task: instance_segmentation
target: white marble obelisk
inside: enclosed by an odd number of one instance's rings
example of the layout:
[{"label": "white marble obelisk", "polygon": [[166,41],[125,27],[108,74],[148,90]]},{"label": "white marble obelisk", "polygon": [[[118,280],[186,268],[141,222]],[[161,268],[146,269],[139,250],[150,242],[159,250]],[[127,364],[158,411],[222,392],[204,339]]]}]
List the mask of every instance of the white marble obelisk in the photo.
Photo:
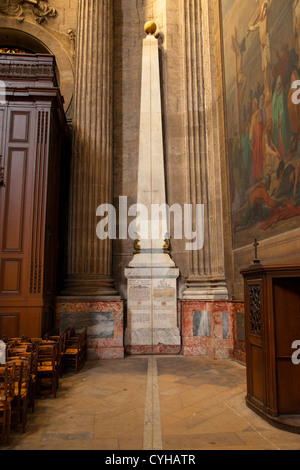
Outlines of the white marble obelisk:
[{"label": "white marble obelisk", "polygon": [[125,334],[125,343],[126,351],[131,354],[179,353],[181,341],[177,318],[177,280],[179,273],[168,251],[169,226],[166,205],[162,120],[158,40],[154,36],[156,25],[150,22],[145,24],[145,30],[148,34],[143,43],[142,76],[140,122],[138,183],[137,200],[139,215],[136,232],[137,233],[136,252],[125,273],[128,282],[127,291],[127,326]]}]

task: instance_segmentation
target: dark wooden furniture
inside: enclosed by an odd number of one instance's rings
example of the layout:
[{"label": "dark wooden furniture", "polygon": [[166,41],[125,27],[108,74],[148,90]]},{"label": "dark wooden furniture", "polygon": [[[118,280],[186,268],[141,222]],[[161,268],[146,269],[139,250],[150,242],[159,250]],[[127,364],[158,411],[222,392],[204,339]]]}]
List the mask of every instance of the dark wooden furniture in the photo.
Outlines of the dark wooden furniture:
[{"label": "dark wooden furniture", "polygon": [[276,426],[291,432],[300,433],[300,365],[293,364],[292,355],[297,352],[293,347],[293,343],[300,339],[300,265],[292,265],[262,266],[258,264],[242,271],[245,282],[245,304],[247,375],[247,391],[246,402],[249,407],[268,421]]},{"label": "dark wooden furniture", "polygon": [[14,367],[15,366],[11,367],[6,364],[0,367],[0,431],[1,429],[0,438],[0,443],[4,443],[9,444],[9,440],[11,423],[11,405],[14,398],[15,378],[15,371]]},{"label": "dark wooden furniture", "polygon": [[16,337],[24,335],[39,337],[52,328],[56,282],[58,243],[60,178],[62,161],[67,157],[65,152],[68,136],[68,130],[63,108],[63,101],[57,84],[55,59],[52,55],[8,54],[0,54],[0,80],[6,84],[5,96],[1,95],[0,110],[0,240],[0,336]]}]

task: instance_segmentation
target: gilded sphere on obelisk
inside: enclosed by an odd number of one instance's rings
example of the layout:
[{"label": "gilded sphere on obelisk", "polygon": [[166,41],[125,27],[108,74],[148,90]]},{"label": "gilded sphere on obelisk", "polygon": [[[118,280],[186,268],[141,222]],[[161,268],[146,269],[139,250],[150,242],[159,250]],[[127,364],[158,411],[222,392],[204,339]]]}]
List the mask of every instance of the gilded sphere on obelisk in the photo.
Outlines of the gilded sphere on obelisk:
[{"label": "gilded sphere on obelisk", "polygon": [[152,21],[148,21],[147,23],[146,21],[144,28],[145,32],[149,35],[154,35],[157,29],[157,25]]}]

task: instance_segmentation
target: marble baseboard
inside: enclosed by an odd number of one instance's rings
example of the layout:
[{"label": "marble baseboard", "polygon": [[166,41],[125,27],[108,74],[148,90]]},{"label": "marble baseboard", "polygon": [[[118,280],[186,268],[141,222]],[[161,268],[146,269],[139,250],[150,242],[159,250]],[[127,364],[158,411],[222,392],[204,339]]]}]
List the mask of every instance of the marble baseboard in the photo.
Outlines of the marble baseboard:
[{"label": "marble baseboard", "polygon": [[181,340],[180,333],[178,328],[174,328],[166,329],[160,328],[151,330],[150,328],[146,329],[130,330],[128,327],[125,332],[125,346],[147,346],[151,344],[155,346],[159,346],[163,344],[171,346],[181,346]]},{"label": "marble baseboard", "polygon": [[124,353],[124,348],[122,347],[110,347],[106,348],[99,345],[92,344],[92,345],[88,343],[88,359],[91,360],[96,360],[100,359],[104,360],[113,359],[123,359],[125,354]]},{"label": "marble baseboard", "polygon": [[56,328],[62,331],[69,327],[74,327],[77,331],[87,326],[87,335],[88,359],[118,359],[124,357],[123,331],[124,329],[124,301],[89,301],[67,300],[58,298],[56,302]]}]

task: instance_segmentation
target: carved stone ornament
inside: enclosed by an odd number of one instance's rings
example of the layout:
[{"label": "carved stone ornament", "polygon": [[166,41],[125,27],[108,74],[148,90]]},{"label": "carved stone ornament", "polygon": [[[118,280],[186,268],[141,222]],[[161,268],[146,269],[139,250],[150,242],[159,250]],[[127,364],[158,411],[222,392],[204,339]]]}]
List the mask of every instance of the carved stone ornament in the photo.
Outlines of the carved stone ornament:
[{"label": "carved stone ornament", "polygon": [[41,24],[48,18],[55,17],[57,13],[56,9],[48,5],[48,1],[34,0],[0,0],[0,13],[6,15],[16,17],[17,22],[23,22],[25,18],[25,12],[24,5],[28,5],[32,7],[32,11],[35,16],[38,23]]},{"label": "carved stone ornament", "polygon": [[141,248],[140,241],[141,240],[137,239],[135,240],[134,241],[134,251],[135,249],[134,253],[136,254],[139,254],[141,252]]},{"label": "carved stone ornament", "polygon": [[72,29],[68,29],[66,33],[69,38],[71,42],[75,43],[76,39],[76,32]]}]

